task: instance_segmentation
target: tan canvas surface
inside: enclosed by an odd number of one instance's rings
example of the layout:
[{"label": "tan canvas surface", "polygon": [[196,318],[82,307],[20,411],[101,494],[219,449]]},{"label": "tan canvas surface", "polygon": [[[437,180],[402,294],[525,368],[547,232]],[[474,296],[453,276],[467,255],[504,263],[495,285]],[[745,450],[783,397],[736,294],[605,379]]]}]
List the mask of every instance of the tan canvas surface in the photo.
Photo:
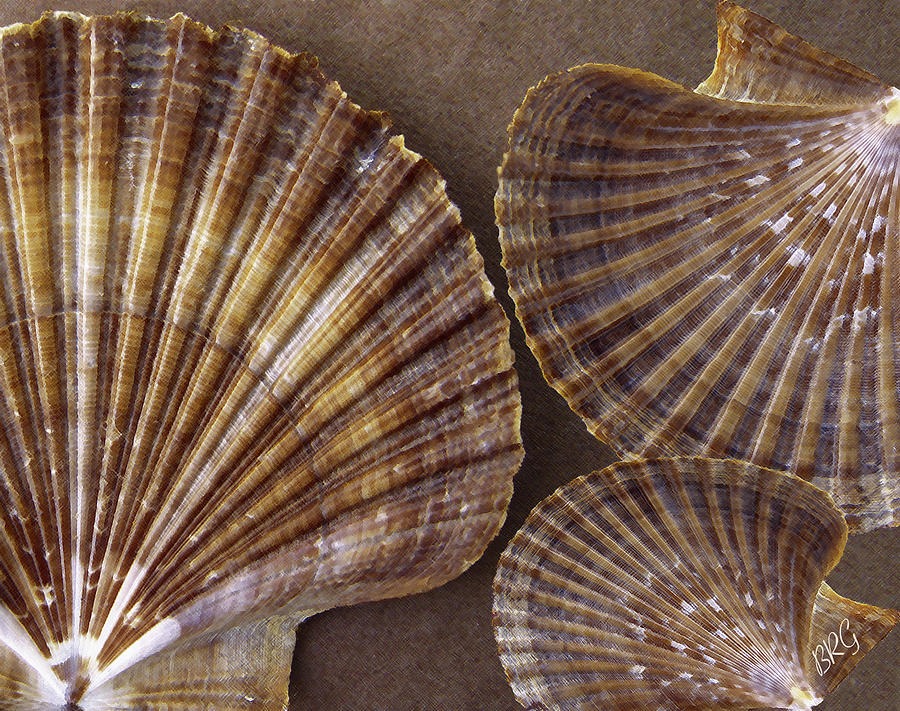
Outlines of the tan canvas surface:
[{"label": "tan canvas surface", "polygon": [[[714,0],[647,0],[638,3],[615,0],[503,0],[496,2],[433,0],[233,0],[69,1],[49,6],[25,0],[0,5],[0,24],[35,20],[44,9],[69,9],[89,13],[129,9],[164,18],[181,11],[213,27],[231,23],[251,28],[290,50],[317,54],[323,71],[363,107],[388,111],[410,148],[425,155],[446,178],[449,192],[485,258],[488,274],[507,313],[512,316],[493,219],[493,197],[508,124],[527,89],[548,73],[593,60],[643,68],[693,87],[709,74],[715,54]],[[501,669],[491,629],[491,582],[499,554],[534,505],[561,484],[612,461],[611,453],[589,435],[582,423],[544,381],[515,320],[512,331],[523,400],[523,435],[526,453],[506,525],[481,560],[460,578],[428,594],[323,613],[307,621],[299,630],[291,683],[292,711],[341,709],[514,711],[518,707]],[[900,22],[896,0],[747,0],[744,4],[810,41],[869,70],[894,86],[900,84]],[[872,604],[900,608],[900,528],[851,538],[842,561],[828,581],[840,594]],[[819,708],[828,711],[895,711],[900,708],[900,630],[896,629]]]}]

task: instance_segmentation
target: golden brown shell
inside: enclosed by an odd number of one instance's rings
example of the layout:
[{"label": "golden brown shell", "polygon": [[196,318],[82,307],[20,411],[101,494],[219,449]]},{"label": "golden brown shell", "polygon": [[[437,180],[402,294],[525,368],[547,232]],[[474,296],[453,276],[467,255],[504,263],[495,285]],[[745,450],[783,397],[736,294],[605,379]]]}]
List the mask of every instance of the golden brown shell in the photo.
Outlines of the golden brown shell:
[{"label": "golden brown shell", "polygon": [[610,65],[586,65],[548,78],[529,91],[512,124],[495,203],[504,260],[517,313],[545,375],[594,433],[626,456],[703,454],[735,457],[796,474],[831,493],[855,532],[900,523],[900,134],[900,92],[729,2],[719,3],[719,53],[714,73],[694,92],[654,75]]},{"label": "golden brown shell", "polygon": [[392,134],[383,115],[362,111],[304,55],[291,55],[250,32],[227,28],[216,33],[179,15],[166,22],[127,15],[100,18],[53,12],[35,23],[0,30],[0,453],[0,708],[162,709],[283,708],[296,621],[322,609],[419,591],[447,582],[477,559],[501,525],[522,451],[518,430],[520,408],[505,316],[496,302],[471,235],[462,228],[436,171]]},{"label": "golden brown shell", "polygon": [[619,463],[567,484],[537,506],[503,553],[495,579],[494,622],[502,662],[518,700],[528,709],[624,711],[634,709],[653,711],[784,708],[807,711],[842,681],[863,656],[900,621],[900,613],[842,599],[822,581],[840,558],[848,532],[842,515],[825,492],[795,477],[738,461],[680,458]]}]

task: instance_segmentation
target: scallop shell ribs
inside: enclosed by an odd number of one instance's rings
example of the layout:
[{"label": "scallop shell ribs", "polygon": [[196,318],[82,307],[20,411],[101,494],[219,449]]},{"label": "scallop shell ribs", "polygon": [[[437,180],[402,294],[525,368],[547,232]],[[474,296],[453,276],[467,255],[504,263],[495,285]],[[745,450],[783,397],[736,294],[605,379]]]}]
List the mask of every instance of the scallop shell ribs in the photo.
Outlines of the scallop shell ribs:
[{"label": "scallop shell ribs", "polygon": [[494,625],[503,664],[518,700],[529,709],[670,711],[773,708],[806,711],[821,701],[900,620],[900,613],[853,602],[839,596],[822,580],[840,557],[848,534],[844,518],[828,495],[803,480],[745,462],[686,458],[635,461],[617,464],[567,484],[537,506],[501,557],[494,588]]},{"label": "scallop shell ribs", "polygon": [[624,454],[643,456],[710,455],[733,457],[792,472],[832,493],[854,532],[900,523],[900,134],[900,92],[727,1],[719,3],[719,54],[713,74],[695,92],[642,71],[607,65],[585,65],[548,78],[530,90],[514,118],[495,203],[504,261],[517,314],[546,377],[595,434]]},{"label": "scallop shell ribs", "polygon": [[92,18],[62,12],[0,30],[0,518],[0,709],[283,709],[296,623],[325,608],[422,591],[453,578],[477,559],[503,520],[521,453],[518,394],[506,318],[494,299],[471,235],[464,230],[436,172],[391,132],[384,116],[363,111],[317,70],[314,57],[289,54],[252,33],[228,28],[216,33],[179,15],[166,22],[125,15]]}]

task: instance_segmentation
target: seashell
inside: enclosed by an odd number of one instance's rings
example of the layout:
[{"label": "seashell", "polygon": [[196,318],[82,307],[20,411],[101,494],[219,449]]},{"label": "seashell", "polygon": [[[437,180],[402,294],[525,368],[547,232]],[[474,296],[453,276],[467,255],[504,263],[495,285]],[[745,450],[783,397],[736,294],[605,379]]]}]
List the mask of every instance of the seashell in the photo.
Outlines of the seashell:
[{"label": "seashell", "polygon": [[528,709],[656,709],[787,708],[806,711],[820,701],[900,619],[900,613],[842,599],[822,580],[840,558],[848,534],[844,518],[826,493],[798,478],[744,462],[693,458],[628,461],[572,481],[538,505],[502,555],[494,584],[494,626],[504,668],[518,700]]},{"label": "seashell", "polygon": [[594,432],[624,456],[710,455],[732,457],[791,472],[829,492],[847,516],[851,533],[900,523],[900,221],[897,195],[900,136],[900,92],[729,2],[719,2],[719,55],[712,75],[694,92],[654,75],[611,65],[585,65],[548,78],[530,91],[513,119],[495,203],[504,263],[519,318],[546,377]]},{"label": "seashell", "polygon": [[471,235],[462,228],[436,171],[392,133],[384,115],[362,111],[318,71],[314,57],[290,54],[252,33],[226,27],[217,33],[180,15],[166,22],[122,14],[106,18],[52,12],[33,24],[0,29],[0,327],[0,709],[283,709],[296,623],[318,610],[425,590],[456,576],[477,559],[502,523],[522,451],[518,429],[520,406],[506,319],[493,295]]}]

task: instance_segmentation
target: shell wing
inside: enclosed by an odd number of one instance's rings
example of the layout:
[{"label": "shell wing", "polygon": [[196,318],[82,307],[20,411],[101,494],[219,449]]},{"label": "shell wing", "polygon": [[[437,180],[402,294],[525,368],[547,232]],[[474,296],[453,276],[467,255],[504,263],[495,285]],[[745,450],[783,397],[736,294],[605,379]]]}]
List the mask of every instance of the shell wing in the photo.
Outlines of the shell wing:
[{"label": "shell wing", "polygon": [[900,612],[868,605],[850,600],[835,593],[827,583],[823,583],[816,598],[810,632],[812,665],[822,678],[821,686],[829,693],[843,680],[871,649],[887,635],[900,620]]},{"label": "shell wing", "polygon": [[696,91],[723,99],[778,104],[819,105],[856,105],[873,103],[891,92],[890,88],[871,74],[787,32],[774,23],[727,0],[721,0],[717,5],[718,33],[718,48],[715,66],[711,75],[697,87]]},{"label": "shell wing", "polygon": [[[853,604],[822,588],[824,577],[840,557],[848,533],[843,518],[826,493],[797,478],[744,462],[687,458],[624,462],[576,480],[558,490],[534,510],[501,557],[494,586],[494,624],[502,662],[517,698],[527,708],[570,709],[632,709],[809,708],[840,680],[819,675],[813,660],[813,635],[837,630],[831,624]],[[853,630],[868,640],[882,637],[897,620],[897,613],[868,607],[872,622],[858,627],[859,617],[853,614]],[[860,644],[859,656],[872,647]]]},{"label": "shell wing", "polygon": [[216,33],[179,15],[164,23],[131,15],[96,17],[59,13],[0,31],[0,286],[0,619],[0,641],[38,669],[43,695],[56,704],[91,699],[125,670],[170,645],[278,614],[297,617],[334,606],[421,591],[448,581],[478,558],[501,524],[521,456],[518,394],[506,319],[484,274],[483,263],[432,167],[393,136],[383,115],[362,111],[304,55],[291,55],[251,33],[229,28]]},{"label": "shell wing", "polygon": [[298,620],[294,618],[274,617],[211,634],[204,635],[160,652],[127,669],[103,685],[91,690],[79,705],[104,711],[126,708],[163,708],[173,711],[195,711],[199,709],[214,709],[224,711],[287,709],[287,690]]},{"label": "shell wing", "polygon": [[830,492],[847,516],[852,531],[900,523],[900,313],[897,286],[900,281],[900,131],[896,94],[886,88],[877,101],[851,105],[797,105],[738,102],[695,93],[655,75],[608,65],[587,65],[550,77],[529,91],[510,128],[510,143],[501,168],[495,207],[510,290],[530,344],[547,378],[595,433],[625,455],[726,455],[797,474]]},{"label": "shell wing", "polygon": [[[275,616],[270,618],[179,642],[125,669],[102,684],[91,688],[75,708],[99,711],[121,711],[125,709],[165,709],[169,711],[196,711],[201,708],[219,711],[282,711],[288,707],[288,680],[294,648],[296,627],[301,619]],[[47,700],[47,679],[41,679],[38,671],[7,647],[0,645],[0,708],[4,711],[59,711],[63,706]]]}]

